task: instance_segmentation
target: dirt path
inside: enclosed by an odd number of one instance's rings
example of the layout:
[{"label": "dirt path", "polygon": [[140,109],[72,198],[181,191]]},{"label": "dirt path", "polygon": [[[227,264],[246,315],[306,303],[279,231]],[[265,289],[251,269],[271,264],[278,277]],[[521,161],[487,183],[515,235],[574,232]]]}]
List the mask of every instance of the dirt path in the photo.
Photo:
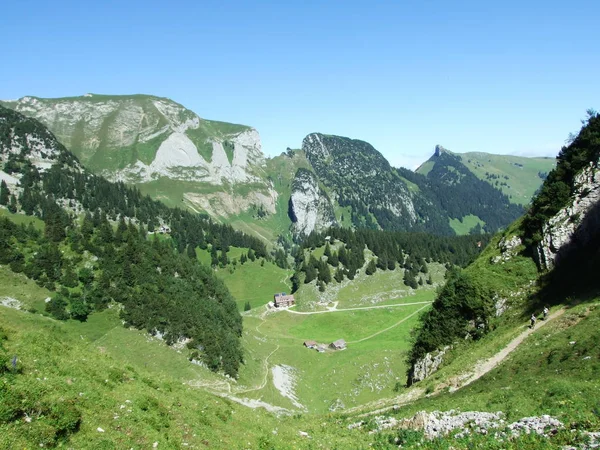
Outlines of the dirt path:
[{"label": "dirt path", "polygon": [[544,320],[538,320],[536,326],[532,329],[529,327],[511,341],[499,352],[486,360],[479,363],[475,366],[473,371],[467,378],[463,378],[459,385],[455,389],[459,389],[466,386],[475,381],[496,367],[530,335],[554,319],[562,315],[565,311],[564,309],[560,309],[551,314]]},{"label": "dirt path", "polygon": [[428,305],[432,303],[431,301],[425,301],[423,302],[417,302],[397,304],[385,305],[381,305],[365,307],[347,308],[334,308],[326,310],[320,311],[305,312],[297,311],[290,309],[285,309],[285,311],[293,314],[308,315],[329,313],[360,310],[365,310],[385,308],[396,307],[410,306],[417,305]]},{"label": "dirt path", "polygon": [[[405,317],[396,323],[367,337],[354,341],[349,341],[348,344],[352,344],[362,342],[366,340],[370,339],[378,335],[388,331],[393,328],[399,325],[418,313],[428,306],[428,304],[427,304],[411,314]],[[430,302],[425,302],[428,303]]]},{"label": "dirt path", "polygon": [[[470,384],[492,370],[508,357],[527,337],[541,328],[548,323],[564,314],[565,309],[561,309],[552,313],[544,320],[538,320],[534,329],[528,328],[514,338],[501,350],[489,358],[476,364],[473,370],[452,378],[452,382],[439,385],[431,395],[435,395],[441,392],[444,388],[451,387],[453,392]],[[366,417],[381,414],[421,398],[425,395],[425,390],[417,386],[413,386],[392,401],[395,403],[391,406],[383,406],[385,399],[371,404],[371,407],[377,408],[361,414],[357,417]],[[365,409],[366,404],[345,410],[346,413],[358,412]]]},{"label": "dirt path", "polygon": [[268,381],[269,369],[269,358],[281,347],[278,345],[265,359],[263,363],[265,374],[263,380],[259,386],[252,388],[241,390],[235,390],[234,394],[245,393],[255,391],[263,389],[266,385]]}]

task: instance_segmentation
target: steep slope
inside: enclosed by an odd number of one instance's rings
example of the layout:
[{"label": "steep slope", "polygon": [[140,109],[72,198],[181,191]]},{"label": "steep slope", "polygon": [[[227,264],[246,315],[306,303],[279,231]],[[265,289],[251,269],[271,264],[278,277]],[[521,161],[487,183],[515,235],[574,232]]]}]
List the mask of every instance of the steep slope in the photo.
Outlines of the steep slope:
[{"label": "steep slope", "polygon": [[485,181],[508,197],[511,203],[522,205],[527,205],[542,183],[544,179],[556,163],[555,158],[543,157],[524,157],[509,155],[498,155],[481,152],[453,153],[438,144],[432,157],[416,169],[417,173],[427,176],[437,163],[442,154],[449,154],[455,157],[471,172],[479,179]]},{"label": "steep slope", "polygon": [[[600,266],[600,235],[598,225],[600,221],[600,178],[597,173],[600,159],[600,116],[591,113],[579,134],[570,145],[561,150],[556,168],[551,171],[524,218],[514,223],[502,236],[498,236],[476,261],[463,272],[451,277],[439,294],[432,309],[424,319],[409,358],[412,368],[409,374],[409,382],[419,381],[434,372],[441,364],[448,349],[466,336],[478,340],[503,321],[499,317],[510,307],[529,313],[541,310],[543,305],[564,304],[572,301],[575,294],[597,289],[596,277]],[[538,277],[538,266],[543,275]]]},{"label": "steep slope", "polygon": [[319,186],[317,178],[312,172],[305,169],[298,169],[295,176],[292,184],[289,209],[292,222],[292,229],[295,234],[307,236],[314,231],[318,232],[333,225],[337,225],[332,205],[327,195]]},{"label": "steep slope", "polygon": [[379,152],[366,142],[342,137],[314,133],[307,136],[303,141],[302,149],[321,183],[328,189],[331,200],[337,206],[348,209],[353,227],[362,228],[401,230],[428,231],[440,234],[451,234],[452,232],[437,206],[436,199],[431,199],[399,174]]},{"label": "steep slope", "polygon": [[[6,264],[15,272],[22,273],[56,294],[44,306],[48,313],[62,321],[70,317],[85,321],[93,311],[101,311],[111,304],[118,304],[124,324],[162,336],[169,343],[181,342],[197,350],[197,356],[209,367],[235,376],[243,358],[239,340],[242,328],[235,301],[209,268],[199,265],[195,260],[195,247],[226,251],[230,245],[247,248],[258,257],[267,256],[264,244],[229,227],[215,224],[208,218],[169,208],[120,183],[114,184],[85,170],[74,156],[66,150],[42,124],[17,112],[0,107],[0,203],[13,215],[39,216],[45,221],[43,234],[34,227],[17,226],[12,220],[0,218],[1,263]],[[147,228],[168,233],[170,239],[148,239]]]},{"label": "steep slope", "polygon": [[[215,216],[226,216],[244,211],[254,204],[261,205],[272,213],[277,195],[265,178],[264,161],[258,132],[250,127],[202,119],[194,113],[169,99],[143,95],[115,96],[88,94],[81,97],[50,99],[24,97],[16,101],[2,103],[6,106],[43,122],[70,151],[74,153],[86,167],[110,180],[139,185],[142,190],[173,205],[180,205],[182,200],[192,208],[203,210]],[[183,183],[183,190],[177,183]]]},{"label": "steep slope", "polygon": [[523,208],[510,202],[507,196],[487,183],[476,177],[462,162],[460,157],[447,151],[438,145],[435,153],[430,162],[434,163],[428,165],[425,184],[436,194],[443,209],[451,219],[463,219],[469,216],[474,216],[483,222],[480,226],[489,232],[494,232],[512,222],[524,212]]}]

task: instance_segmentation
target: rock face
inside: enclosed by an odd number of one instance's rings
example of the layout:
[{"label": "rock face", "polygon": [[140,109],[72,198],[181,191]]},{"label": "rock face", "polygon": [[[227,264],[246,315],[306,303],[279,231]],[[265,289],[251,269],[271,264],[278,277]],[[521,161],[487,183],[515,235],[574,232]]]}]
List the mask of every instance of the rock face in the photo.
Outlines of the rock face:
[{"label": "rock face", "polygon": [[600,227],[600,211],[598,207],[600,200],[600,170],[597,163],[591,163],[575,177],[575,191],[572,203],[550,219],[543,229],[543,238],[536,248],[536,259],[541,268],[549,270],[560,263],[560,259],[569,252],[585,247],[595,235]]},{"label": "rock face", "polygon": [[450,346],[446,346],[442,349],[431,353],[428,353],[414,364],[410,378],[410,384],[420,381],[426,378],[436,371],[437,371],[440,366],[443,362],[443,358]]},{"label": "rock face", "polygon": [[25,97],[17,101],[4,104],[28,116],[38,119],[50,129],[64,145],[76,155],[86,166],[110,180],[135,183],[152,181],[161,177],[184,181],[202,181],[213,185],[259,182],[264,161],[258,132],[250,127],[203,120],[191,111],[168,99],[144,95],[122,96],[109,96],[88,94],[82,97],[55,99],[44,99],[33,97]]},{"label": "rock face", "polygon": [[328,196],[319,186],[317,177],[311,172],[305,169],[299,169],[296,174],[292,184],[291,195],[289,203],[289,215],[292,221],[292,229],[295,234],[307,236],[313,231],[320,231],[336,224],[333,208]]},{"label": "rock face", "polygon": [[415,207],[412,196],[405,183],[381,153],[366,142],[343,137],[312,133],[305,137],[302,144],[302,149],[320,181],[332,192],[333,200],[343,207],[352,207],[352,225],[359,227],[408,230],[414,227],[419,219]]},{"label": "rock face", "polygon": [[[255,208],[261,208],[268,213],[274,213],[278,194],[266,176],[265,161],[258,132],[251,127],[201,119],[193,112],[169,99],[143,95],[117,96],[87,94],[81,97],[50,99],[27,97],[1,104],[38,120],[48,127],[65,147],[75,154],[84,166],[110,180],[141,185],[160,180],[160,188],[147,191],[157,198],[178,205],[183,204],[195,211],[204,211],[214,217],[223,218]],[[174,183],[187,182],[183,193],[180,185]],[[15,181],[3,175],[9,185]]]}]

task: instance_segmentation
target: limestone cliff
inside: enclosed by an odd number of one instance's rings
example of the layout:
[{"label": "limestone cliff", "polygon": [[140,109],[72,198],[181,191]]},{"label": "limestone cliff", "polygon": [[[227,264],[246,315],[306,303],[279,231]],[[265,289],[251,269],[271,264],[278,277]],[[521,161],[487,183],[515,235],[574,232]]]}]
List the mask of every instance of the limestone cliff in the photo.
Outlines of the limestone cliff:
[{"label": "limestone cliff", "polygon": [[88,94],[81,97],[47,99],[24,97],[14,102],[5,102],[6,105],[28,116],[38,119],[50,129],[64,145],[76,155],[88,167],[109,179],[127,182],[146,182],[162,177],[185,181],[201,181],[212,184],[258,182],[264,163],[259,134],[255,129],[244,126],[204,120],[191,111],[169,99],[143,95],[121,96],[111,96]]},{"label": "limestone cliff", "polygon": [[313,231],[320,231],[329,227],[336,223],[333,207],[327,195],[319,186],[318,180],[315,174],[305,169],[299,169],[296,174],[292,184],[292,188],[289,203],[289,215],[292,222],[292,230],[294,234],[307,236]]},{"label": "limestone cliff", "polygon": [[543,269],[549,270],[560,263],[560,259],[568,253],[584,247],[594,238],[600,228],[600,214],[598,206],[600,199],[600,170],[597,162],[590,162],[588,166],[575,176],[572,202],[548,220],[543,229],[541,242],[536,246],[535,255],[539,266]]}]

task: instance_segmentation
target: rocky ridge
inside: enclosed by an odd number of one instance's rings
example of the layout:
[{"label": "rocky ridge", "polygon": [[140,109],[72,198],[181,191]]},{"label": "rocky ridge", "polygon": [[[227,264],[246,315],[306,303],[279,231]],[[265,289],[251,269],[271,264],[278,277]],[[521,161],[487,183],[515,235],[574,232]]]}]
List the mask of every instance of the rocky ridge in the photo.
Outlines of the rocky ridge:
[{"label": "rocky ridge", "polygon": [[[81,161],[111,181],[146,182],[162,177],[188,181],[201,181],[212,184],[257,182],[261,180],[256,174],[265,162],[258,132],[253,128],[203,120],[191,111],[168,99],[150,96],[107,96],[87,94],[81,97],[54,99],[44,99],[33,97],[25,97],[13,102],[5,102],[6,105],[28,116],[38,119],[49,128],[66,147],[79,157]],[[130,149],[130,154],[117,155],[126,150]],[[208,148],[198,149],[205,144]],[[230,150],[229,156],[224,146]]]},{"label": "rocky ridge", "polygon": [[461,437],[472,433],[487,434],[494,432],[498,438],[534,433],[546,436],[556,433],[556,431],[564,426],[560,421],[548,415],[537,417],[526,417],[511,423],[506,423],[504,413],[500,411],[495,413],[472,411],[462,412],[454,410],[448,411],[434,411],[430,413],[423,411],[418,412],[412,418],[398,420],[392,417],[379,416],[375,418],[377,429],[373,432],[378,432],[386,429],[395,428],[413,429],[423,431],[426,438],[432,439],[448,435],[455,432],[454,437]]}]

